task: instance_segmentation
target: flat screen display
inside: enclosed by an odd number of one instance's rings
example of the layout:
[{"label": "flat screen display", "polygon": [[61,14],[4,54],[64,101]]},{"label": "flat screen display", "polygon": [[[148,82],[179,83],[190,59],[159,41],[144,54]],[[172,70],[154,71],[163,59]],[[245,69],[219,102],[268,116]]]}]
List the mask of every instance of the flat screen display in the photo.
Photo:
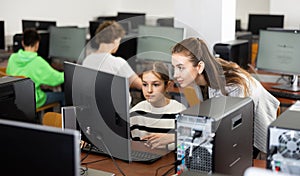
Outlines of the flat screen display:
[{"label": "flat screen display", "polygon": [[260,32],[258,53],[257,57],[257,61],[256,65],[258,69],[279,73],[292,74],[300,74],[300,57],[299,59],[300,53],[300,35],[299,33],[280,31],[276,31],[262,30]]},{"label": "flat screen display", "polygon": [[67,129],[63,130],[59,128],[26,123],[6,120],[0,120],[0,139],[8,145],[1,145],[0,149],[1,159],[1,168],[6,168],[1,171],[1,175],[17,175],[46,176],[61,175],[68,176],[66,175],[79,176],[80,174],[80,136],[78,131]]},{"label": "flat screen display", "polygon": [[284,15],[278,15],[260,14],[249,14],[248,25],[248,31],[249,31],[254,35],[259,35],[259,30],[264,29],[271,27],[283,28],[284,26]]},{"label": "flat screen display", "polygon": [[138,34],[137,47],[137,59],[146,60],[156,61],[171,62],[171,50],[174,45],[179,42],[183,40],[184,36],[184,29],[182,28],[165,27],[151,26],[139,26]]},{"label": "flat screen display", "polygon": [[52,58],[59,58],[63,60],[74,61],[72,62],[77,62],[77,61],[81,55],[82,51],[84,51],[85,46],[86,42],[86,30],[85,28],[63,27],[50,27],[50,31],[49,50],[49,57]]}]

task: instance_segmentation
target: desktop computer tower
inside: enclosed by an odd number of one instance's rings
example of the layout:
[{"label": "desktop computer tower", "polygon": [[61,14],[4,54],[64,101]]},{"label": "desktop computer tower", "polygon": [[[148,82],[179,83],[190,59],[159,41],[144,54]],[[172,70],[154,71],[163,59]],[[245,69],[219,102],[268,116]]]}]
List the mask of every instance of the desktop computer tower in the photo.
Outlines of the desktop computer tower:
[{"label": "desktop computer tower", "polygon": [[267,164],[267,168],[285,174],[300,175],[300,125],[299,127],[300,121],[300,110],[295,111],[290,108],[284,112],[273,122],[269,126],[268,131]]},{"label": "desktop computer tower", "polygon": [[178,114],[176,119],[177,145],[177,173],[179,175],[188,171],[210,174],[243,175],[243,173],[247,168],[252,166],[253,152],[253,112],[254,110],[252,98],[227,97],[219,97],[209,99],[189,108]]},{"label": "desktop computer tower", "polygon": [[234,40],[223,43],[216,43],[213,48],[215,54],[219,55],[219,57],[225,60],[231,61],[236,63],[241,67],[245,69],[247,69],[249,64],[251,63],[251,56],[249,44],[249,40],[244,40],[236,39],[238,40]]}]

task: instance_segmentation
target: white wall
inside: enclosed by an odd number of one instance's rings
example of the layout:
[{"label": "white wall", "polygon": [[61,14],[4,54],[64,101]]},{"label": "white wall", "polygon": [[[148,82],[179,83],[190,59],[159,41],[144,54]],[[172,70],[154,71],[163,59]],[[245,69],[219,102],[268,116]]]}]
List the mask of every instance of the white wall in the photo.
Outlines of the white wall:
[{"label": "white wall", "polygon": [[[236,0],[236,19],[241,19],[241,23],[242,29],[247,29],[248,27],[248,17],[249,13],[254,13],[269,14],[270,8],[269,1],[271,0]],[[285,0],[277,0],[280,1],[285,2]],[[296,1],[298,0],[294,0]]]},{"label": "white wall", "polygon": [[[150,1],[140,0],[90,0],[86,1],[78,0],[28,0],[24,1],[20,0],[1,0],[0,5],[0,20],[5,20],[5,33],[7,37],[6,44],[12,45],[12,36],[16,33],[21,32],[21,20],[24,19],[47,20],[56,20],[58,25],[77,25],[81,27],[88,26],[88,21],[100,15],[116,15],[118,11],[146,12],[148,21],[146,22],[151,24],[155,23],[155,18],[164,16],[169,17],[174,16],[175,12],[175,0],[154,0]],[[246,30],[248,22],[248,13],[272,13],[285,14],[285,27],[290,28],[299,28],[300,22],[300,16],[299,12],[300,0],[236,0],[236,18],[242,20],[242,27]],[[180,6],[177,10],[177,12],[181,10]],[[197,9],[197,6],[191,9]],[[213,11],[215,9],[208,9]]]},{"label": "white wall", "polygon": [[270,0],[270,12],[272,13],[279,14],[283,14],[285,15],[284,20],[284,28],[291,29],[300,29],[300,8],[299,10],[300,5],[300,1],[298,0]]},{"label": "white wall", "polygon": [[120,0],[121,2],[118,11],[141,12],[146,12],[147,14],[147,24],[155,24],[158,17],[174,17],[174,0],[154,0],[149,1],[145,0]]},{"label": "white wall", "polygon": [[132,12],[145,12],[150,19],[155,22],[151,16],[173,16],[174,12],[173,4],[173,0],[154,0],[150,1],[134,0],[90,0],[86,1],[78,0],[28,0],[24,1],[20,0],[1,0],[0,4],[0,20],[5,20],[6,45],[12,45],[12,36],[16,33],[22,32],[21,19],[38,20],[55,20],[59,26],[70,25],[76,25],[80,27],[88,27],[88,22],[98,16],[105,15],[117,15],[117,11]]},{"label": "white wall", "polygon": [[184,27],[187,31],[186,37],[198,37],[206,41],[206,42],[211,50],[213,46],[216,42],[224,42],[235,39],[235,0],[188,0],[190,1],[175,0],[175,27]]}]

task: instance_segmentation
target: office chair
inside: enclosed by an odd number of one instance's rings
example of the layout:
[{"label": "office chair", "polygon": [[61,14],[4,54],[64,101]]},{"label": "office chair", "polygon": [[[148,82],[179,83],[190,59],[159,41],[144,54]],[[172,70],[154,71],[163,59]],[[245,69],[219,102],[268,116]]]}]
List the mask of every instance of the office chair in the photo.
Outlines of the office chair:
[{"label": "office chair", "polygon": [[199,101],[198,96],[195,91],[194,88],[190,87],[186,87],[184,88],[183,89],[183,93],[190,107],[200,103],[200,99]]},{"label": "office chair", "polygon": [[7,76],[6,71],[6,67],[0,67],[0,77]]},{"label": "office chair", "polygon": [[49,112],[45,113],[43,117],[42,122],[43,125],[55,127],[62,128],[62,117],[61,113],[53,112]]}]

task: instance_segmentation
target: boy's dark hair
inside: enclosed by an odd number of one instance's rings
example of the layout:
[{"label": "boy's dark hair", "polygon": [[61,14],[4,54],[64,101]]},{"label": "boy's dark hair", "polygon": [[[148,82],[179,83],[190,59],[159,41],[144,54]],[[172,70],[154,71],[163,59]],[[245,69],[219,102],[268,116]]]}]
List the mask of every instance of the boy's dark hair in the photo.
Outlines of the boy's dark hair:
[{"label": "boy's dark hair", "polygon": [[115,39],[121,38],[125,35],[125,31],[121,25],[115,21],[104,21],[104,22],[100,24],[96,31],[96,43],[100,44],[101,43],[113,43]]},{"label": "boy's dark hair", "polygon": [[26,46],[33,46],[38,42],[40,41],[40,36],[36,30],[34,29],[26,29],[23,33],[23,44]]}]

